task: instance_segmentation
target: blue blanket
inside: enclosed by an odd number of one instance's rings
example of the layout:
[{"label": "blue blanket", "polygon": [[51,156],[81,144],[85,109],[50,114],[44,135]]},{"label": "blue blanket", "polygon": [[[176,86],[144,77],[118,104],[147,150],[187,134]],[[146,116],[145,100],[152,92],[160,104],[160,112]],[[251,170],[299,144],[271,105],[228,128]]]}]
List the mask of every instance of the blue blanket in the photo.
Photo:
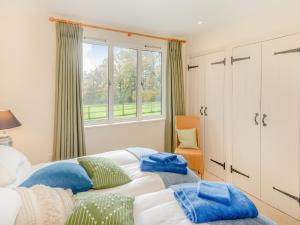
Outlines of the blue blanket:
[{"label": "blue blanket", "polygon": [[150,156],[143,156],[141,159],[140,163],[140,167],[142,171],[149,172],[168,172],[182,174],[187,174],[187,169],[186,162],[183,157],[179,156],[174,160],[172,162],[164,163],[158,162],[151,159],[150,160]]},{"label": "blue blanket", "polygon": [[164,172],[158,172],[156,173],[160,176],[164,183],[166,188],[167,188],[173,185],[188,183],[196,183],[201,180],[200,179],[193,171],[188,168],[187,169],[187,173],[186,175],[174,173]]},{"label": "blue blanket", "polygon": [[258,216],[258,212],[255,206],[249,198],[244,194],[232,185],[228,183],[228,188],[230,193],[231,199],[231,203],[228,205],[221,204],[216,202],[201,198],[198,197],[197,192],[197,184],[187,184],[183,185],[172,186],[175,191],[174,195],[184,212],[191,222],[196,223],[202,223],[215,221],[222,220],[232,220],[250,218],[254,218]]},{"label": "blue blanket", "polygon": [[203,181],[199,181],[197,187],[198,197],[221,203],[222,204],[229,205],[231,201],[230,194],[227,184],[223,182],[215,182]]},{"label": "blue blanket", "polygon": [[261,215],[257,215],[259,216],[255,218],[244,219],[230,220],[225,220],[210,222],[206,224],[213,225],[278,225],[276,224],[267,218]]},{"label": "blue blanket", "polygon": [[149,156],[151,160],[152,160],[163,163],[172,162],[170,161],[176,160],[177,156],[174,154],[162,152],[154,154],[153,154]]}]

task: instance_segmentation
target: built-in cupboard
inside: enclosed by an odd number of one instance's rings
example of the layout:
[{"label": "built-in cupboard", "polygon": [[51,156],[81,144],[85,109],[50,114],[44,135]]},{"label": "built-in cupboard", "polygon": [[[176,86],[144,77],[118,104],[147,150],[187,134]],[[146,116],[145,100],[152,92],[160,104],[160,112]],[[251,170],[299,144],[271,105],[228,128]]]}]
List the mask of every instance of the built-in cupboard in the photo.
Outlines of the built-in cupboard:
[{"label": "built-in cupboard", "polygon": [[[232,48],[230,56],[222,51],[195,58],[188,64],[199,66],[189,71],[189,88],[189,108],[191,114],[196,114],[201,117],[202,137],[201,149],[203,148],[205,156],[205,166],[207,171],[225,180],[226,170],[229,175],[229,180],[242,189],[278,209],[300,220],[300,168],[299,164],[300,158],[300,35],[292,35],[284,37]],[[230,155],[224,149],[224,131],[232,132],[230,140],[231,144]],[[230,107],[231,117],[224,116],[224,107]],[[224,94],[230,92],[231,102],[224,101]],[[225,88],[225,80],[232,82],[230,88]],[[224,124],[231,124],[229,129],[224,129]],[[224,119],[232,118],[229,123]]]}]

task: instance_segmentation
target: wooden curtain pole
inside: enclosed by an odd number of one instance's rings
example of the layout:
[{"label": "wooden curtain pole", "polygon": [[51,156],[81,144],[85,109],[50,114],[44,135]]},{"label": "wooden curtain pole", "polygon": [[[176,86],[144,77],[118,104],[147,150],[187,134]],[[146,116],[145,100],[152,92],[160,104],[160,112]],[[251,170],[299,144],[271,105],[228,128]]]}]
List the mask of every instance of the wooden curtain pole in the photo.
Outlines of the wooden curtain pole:
[{"label": "wooden curtain pole", "polygon": [[155,39],[169,41],[175,41],[183,43],[186,43],[186,40],[179,39],[173,38],[164,37],[147,34],[135,32],[124,30],[108,27],[101,26],[89,24],[84,23],[70,20],[63,19],[51,17],[49,19],[50,22],[59,22],[63,23],[79,25],[79,26],[92,28],[115,32],[126,34],[128,35],[128,37],[132,36],[132,35]]}]

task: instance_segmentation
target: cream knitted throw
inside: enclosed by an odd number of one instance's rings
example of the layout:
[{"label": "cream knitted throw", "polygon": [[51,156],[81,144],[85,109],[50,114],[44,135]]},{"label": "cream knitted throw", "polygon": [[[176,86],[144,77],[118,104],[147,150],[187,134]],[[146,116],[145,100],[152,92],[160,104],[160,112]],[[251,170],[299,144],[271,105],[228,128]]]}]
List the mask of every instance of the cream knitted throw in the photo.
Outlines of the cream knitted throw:
[{"label": "cream knitted throw", "polygon": [[59,188],[52,188],[42,185],[36,185],[30,188],[25,188],[19,187],[15,189],[20,194],[22,201],[22,206],[17,217],[15,225],[64,225],[66,221],[71,213],[73,206],[73,201],[72,194],[71,190],[66,190]]}]

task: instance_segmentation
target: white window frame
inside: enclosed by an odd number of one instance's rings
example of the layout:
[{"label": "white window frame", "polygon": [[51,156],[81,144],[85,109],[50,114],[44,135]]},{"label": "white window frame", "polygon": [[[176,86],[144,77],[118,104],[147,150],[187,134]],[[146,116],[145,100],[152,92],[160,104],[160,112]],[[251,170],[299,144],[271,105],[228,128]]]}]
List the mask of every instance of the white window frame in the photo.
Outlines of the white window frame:
[{"label": "white window frame", "polygon": [[[165,116],[166,106],[165,107],[166,97],[166,46],[160,45],[155,45],[155,47],[146,47],[148,43],[136,44],[120,42],[109,41],[90,38],[87,38],[82,42],[85,43],[108,46],[108,78],[109,82],[108,93],[108,118],[102,120],[84,121],[85,127],[100,126],[114,124],[118,124],[134,122],[140,122],[156,120],[164,120]],[[113,89],[114,62],[113,55],[113,47],[127,48],[137,50],[137,89],[136,104],[137,116],[130,118],[114,118],[113,115],[114,100]],[[162,75],[161,82],[161,114],[153,116],[142,116],[142,97],[141,99],[142,90],[141,82],[142,76],[142,51],[146,51],[161,52],[161,63],[162,67],[161,69]]]}]

